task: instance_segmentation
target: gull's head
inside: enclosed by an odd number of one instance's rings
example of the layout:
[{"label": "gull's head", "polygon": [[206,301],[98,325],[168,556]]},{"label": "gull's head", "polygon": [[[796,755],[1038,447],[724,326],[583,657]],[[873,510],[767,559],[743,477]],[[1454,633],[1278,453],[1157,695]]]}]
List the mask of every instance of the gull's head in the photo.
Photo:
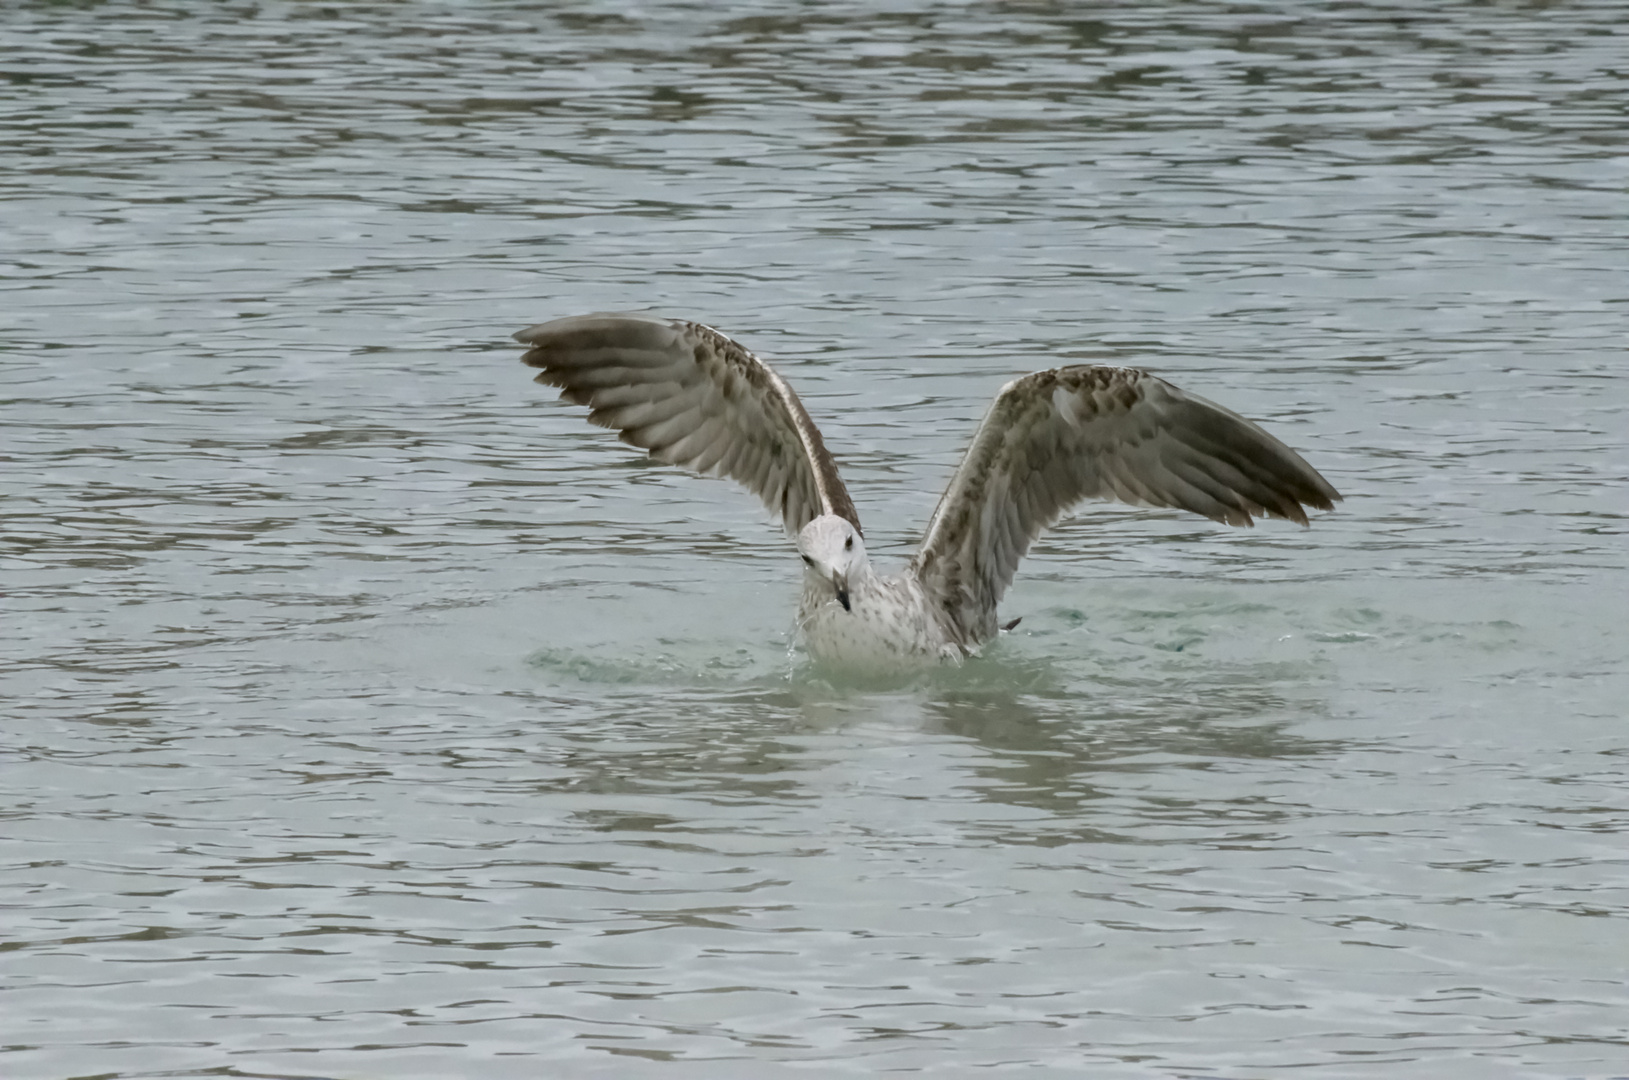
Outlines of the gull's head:
[{"label": "gull's head", "polygon": [[809,574],[830,585],[835,591],[837,600],[846,610],[850,610],[849,591],[851,583],[860,576],[868,566],[863,540],[857,528],[847,520],[837,515],[822,515],[809,522],[798,534],[797,547]]}]

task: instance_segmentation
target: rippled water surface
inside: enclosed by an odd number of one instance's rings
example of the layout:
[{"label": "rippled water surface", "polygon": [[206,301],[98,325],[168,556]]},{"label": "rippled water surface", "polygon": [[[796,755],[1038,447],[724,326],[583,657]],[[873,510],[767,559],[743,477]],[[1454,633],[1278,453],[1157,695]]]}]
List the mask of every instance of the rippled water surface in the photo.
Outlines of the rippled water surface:
[{"label": "rippled water surface", "polygon": [[[764,4],[747,15],[681,4],[9,4],[0,10],[0,477],[4,763],[0,1076],[371,1077],[1041,1075],[1132,1078],[1629,1076],[1629,743],[1623,611],[1628,600],[1629,35],[1620,4],[1035,4]],[[775,359],[827,431],[883,563],[905,557],[989,396],[1014,374],[1071,360],[1142,365],[1267,423],[1348,495],[1307,531],[1277,521],[1238,531],[1172,513],[1091,505],[1036,547],[1003,610],[1024,623],[980,661],[901,688],[834,687],[806,668],[791,638],[799,565],[751,497],[649,464],[528,380],[508,333],[544,318],[610,308],[700,317]]]}]

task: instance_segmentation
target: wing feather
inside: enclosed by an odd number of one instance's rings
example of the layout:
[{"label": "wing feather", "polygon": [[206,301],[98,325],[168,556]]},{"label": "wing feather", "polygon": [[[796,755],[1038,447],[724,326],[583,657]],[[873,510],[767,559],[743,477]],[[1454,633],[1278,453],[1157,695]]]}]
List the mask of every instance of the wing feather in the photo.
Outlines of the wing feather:
[{"label": "wing feather", "polygon": [[589,415],[590,422],[615,430],[644,426],[661,422],[693,410],[693,404],[685,398],[677,396],[661,397],[649,401],[645,388],[618,388],[618,393],[606,392],[599,397],[600,404]]},{"label": "wing feather", "polygon": [[1240,415],[1139,370],[1075,365],[1036,373],[1008,383],[995,399],[933,515],[911,568],[940,604],[947,631],[961,644],[973,645],[996,633],[996,606],[1033,540],[1075,504],[1087,498],[1110,498],[1134,504],[1185,509],[1230,525],[1249,525],[1259,516],[1277,516],[1307,525],[1306,507],[1328,510],[1342,497],[1323,477],[1283,443]]},{"label": "wing feather", "polygon": [[635,315],[596,314],[562,319],[534,326],[514,336],[529,347],[522,360],[540,371],[535,381],[561,389],[561,399],[590,408],[589,421],[617,431],[622,440],[647,451],[652,459],[702,472],[728,475],[759,496],[792,534],[820,514],[837,514],[859,527],[858,515],[819,432],[798,397],[776,373],[750,352],[714,329],[696,323]]}]

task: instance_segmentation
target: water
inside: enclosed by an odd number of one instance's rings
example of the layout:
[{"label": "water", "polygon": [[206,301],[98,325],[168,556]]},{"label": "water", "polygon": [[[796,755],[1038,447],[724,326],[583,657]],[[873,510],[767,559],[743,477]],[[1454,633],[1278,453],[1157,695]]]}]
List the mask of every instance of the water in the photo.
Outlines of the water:
[{"label": "water", "polygon": [[[1618,4],[766,6],[740,18],[702,6],[16,4],[0,13],[3,432],[4,900],[0,1073],[7,1077],[987,1076],[1480,1078],[1629,1076],[1629,801],[1623,785],[1629,378],[1624,375],[1625,33]],[[827,685],[790,648],[799,567],[766,515],[732,486],[655,469],[527,380],[508,333],[542,319],[607,308],[704,318],[779,362],[836,449],[881,563],[905,557],[989,396],[1013,374],[1072,359],[1139,364],[1266,422],[1349,496],[1313,526],[1229,530],[1180,515],[1093,505],[1037,546],[1003,608],[1021,629],[967,668],[886,691]]]}]

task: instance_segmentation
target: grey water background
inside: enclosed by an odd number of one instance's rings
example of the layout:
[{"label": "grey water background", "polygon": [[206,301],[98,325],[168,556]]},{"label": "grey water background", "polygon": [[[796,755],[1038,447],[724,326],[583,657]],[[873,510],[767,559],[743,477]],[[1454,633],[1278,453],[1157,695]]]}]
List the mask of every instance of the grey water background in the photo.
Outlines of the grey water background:
[{"label": "grey water background", "polygon": [[[0,487],[4,747],[0,1076],[980,1076],[1477,1078],[1629,1075],[1629,743],[1624,633],[1629,465],[1629,38],[1620,3],[995,4],[24,4],[0,6]],[[991,394],[1014,374],[1067,361],[1138,364],[1267,423],[1348,495],[1307,531],[1278,521],[1241,531],[1166,512],[1091,505],[1039,544],[1003,608],[1021,627],[967,668],[891,689],[834,686],[806,669],[791,638],[799,565],[765,513],[731,485],[654,468],[529,381],[508,334],[534,321],[608,308],[704,319],[775,361],[825,427],[883,563],[904,558]]]}]

